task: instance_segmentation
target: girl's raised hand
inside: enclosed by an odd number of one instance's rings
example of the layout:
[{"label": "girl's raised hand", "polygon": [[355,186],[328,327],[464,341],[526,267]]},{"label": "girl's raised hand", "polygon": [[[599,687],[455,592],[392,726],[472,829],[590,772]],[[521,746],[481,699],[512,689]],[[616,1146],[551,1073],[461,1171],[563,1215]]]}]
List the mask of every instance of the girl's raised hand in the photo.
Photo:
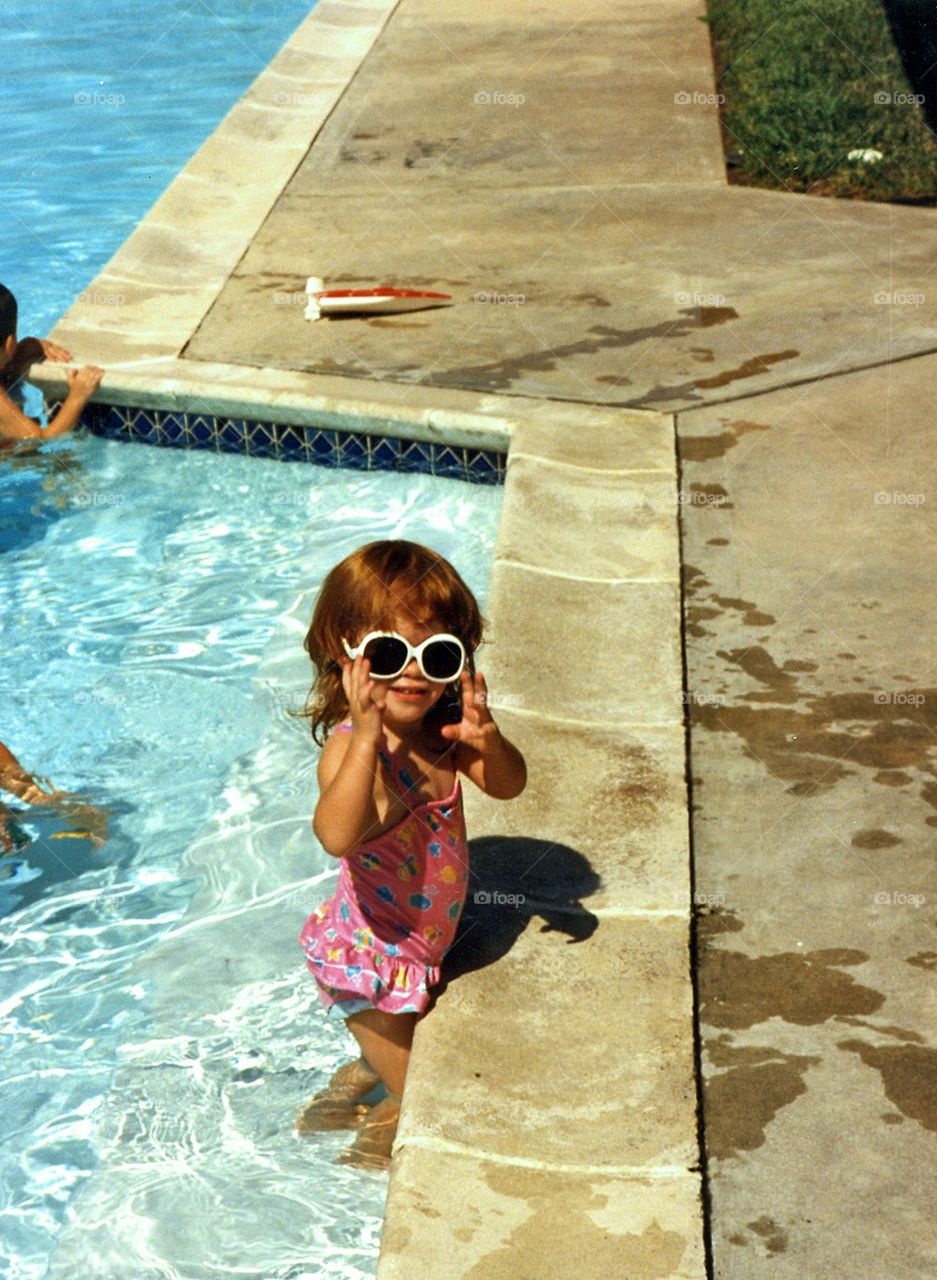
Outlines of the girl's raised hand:
[{"label": "girl's raised hand", "polygon": [[460,674],[463,718],[459,724],[441,726],[440,733],[443,738],[462,743],[484,755],[495,743],[500,736],[500,732],[488,709],[488,692],[484,677],[479,671],[472,677],[467,668]]},{"label": "girl's raised hand", "polygon": [[360,654],[355,660],[342,659],[342,684],[348,703],[354,732],[364,737],[376,741],[380,738],[383,726],[382,714],[386,704],[386,695],[379,689],[379,683],[369,678],[370,662]]}]

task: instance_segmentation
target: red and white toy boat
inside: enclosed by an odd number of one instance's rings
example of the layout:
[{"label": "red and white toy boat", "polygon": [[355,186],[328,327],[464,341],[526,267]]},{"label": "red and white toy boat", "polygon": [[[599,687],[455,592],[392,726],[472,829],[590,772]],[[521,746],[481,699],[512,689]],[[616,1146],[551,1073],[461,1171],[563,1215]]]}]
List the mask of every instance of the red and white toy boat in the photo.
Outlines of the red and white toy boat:
[{"label": "red and white toy boat", "polygon": [[361,289],[325,289],[323,280],[311,276],[307,281],[305,292],[309,296],[304,318],[311,320],[330,315],[362,313],[394,313],[411,311],[434,306],[447,305],[452,302],[452,295],[438,292],[404,289],[382,285]]}]

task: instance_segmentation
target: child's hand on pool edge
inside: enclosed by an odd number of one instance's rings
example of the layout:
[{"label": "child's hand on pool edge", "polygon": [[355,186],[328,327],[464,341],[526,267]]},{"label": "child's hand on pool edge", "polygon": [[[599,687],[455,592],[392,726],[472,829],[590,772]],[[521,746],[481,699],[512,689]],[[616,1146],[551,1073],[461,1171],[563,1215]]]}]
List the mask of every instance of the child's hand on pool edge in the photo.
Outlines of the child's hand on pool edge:
[{"label": "child's hand on pool edge", "polygon": [[53,362],[69,362],[73,358],[70,352],[64,348],[48,339],[39,339],[44,359]]}]

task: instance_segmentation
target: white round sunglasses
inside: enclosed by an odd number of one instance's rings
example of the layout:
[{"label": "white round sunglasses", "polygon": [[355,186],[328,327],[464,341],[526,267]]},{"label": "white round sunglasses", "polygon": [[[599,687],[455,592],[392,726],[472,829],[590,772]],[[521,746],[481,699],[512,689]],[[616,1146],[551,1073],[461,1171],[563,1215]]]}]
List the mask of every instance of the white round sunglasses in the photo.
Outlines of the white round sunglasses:
[{"label": "white round sunglasses", "polygon": [[431,636],[417,646],[413,646],[402,636],[394,632],[373,631],[367,634],[356,648],[352,648],[346,639],[341,639],[346,653],[351,660],[362,654],[370,663],[369,677],[380,680],[394,679],[406,669],[412,658],[416,659],[419,669],[425,678],[436,683],[453,681],[461,674],[466,662],[466,651],[459,638],[446,632]]}]

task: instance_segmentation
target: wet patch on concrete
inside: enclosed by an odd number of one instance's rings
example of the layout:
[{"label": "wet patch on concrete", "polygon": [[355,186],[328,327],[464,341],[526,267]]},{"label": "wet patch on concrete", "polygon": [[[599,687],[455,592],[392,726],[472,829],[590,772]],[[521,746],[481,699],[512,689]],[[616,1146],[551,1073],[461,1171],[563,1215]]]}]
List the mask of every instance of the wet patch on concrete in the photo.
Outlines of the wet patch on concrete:
[{"label": "wet patch on concrete", "polygon": [[786,349],[780,352],[769,353],[753,357],[734,369],[728,370],[708,378],[696,380],[694,385],[699,388],[718,388],[740,379],[750,378],[769,371],[771,365],[796,358],[801,353],[795,349]]},{"label": "wet patch on concrete", "polygon": [[872,1046],[858,1039],[837,1042],[837,1048],[857,1054],[864,1064],[880,1072],[886,1097],[907,1117],[914,1120],[928,1131],[937,1133],[937,1049],[918,1045],[887,1046]]},{"label": "wet patch on concrete", "polygon": [[766,626],[774,624],[776,620],[773,615],[760,611],[754,602],[747,601],[741,598],[725,597],[714,594],[709,597],[723,610],[731,609],[740,613],[742,624],[746,626]]},{"label": "wet patch on concrete", "polygon": [[800,693],[795,675],[783,667],[779,667],[774,659],[763,647],[755,645],[731,650],[717,650],[717,655],[725,660],[728,665],[735,667],[767,687],[765,691],[757,691],[740,696],[746,701],[768,701],[786,703],[797,701]]},{"label": "wet patch on concrete", "polygon": [[788,1235],[771,1217],[764,1216],[747,1224],[748,1228],[761,1239],[767,1252],[772,1255],[787,1251]]},{"label": "wet patch on concrete", "polygon": [[926,1043],[923,1037],[916,1032],[898,1026],[877,1024],[858,1017],[842,1015],[837,1015],[836,1021],[845,1024],[867,1028],[882,1034],[887,1035],[907,1043],[917,1043],[922,1044]]},{"label": "wet patch on concrete", "polygon": [[478,390],[501,391],[509,390],[524,374],[554,372],[559,364],[572,357],[593,354],[607,349],[622,350],[643,342],[685,337],[697,329],[723,323],[737,316],[732,308],[688,308],[680,311],[681,318],[629,330],[603,325],[596,325],[587,330],[588,336],[576,341],[523,353],[500,360],[438,371],[420,380],[422,385],[449,388],[473,387]]},{"label": "wet patch on concrete", "polygon": [[882,785],[897,787],[905,786],[911,784],[914,780],[911,775],[903,771],[891,770],[881,770],[874,775],[873,781]]},{"label": "wet patch on concrete", "polygon": [[687,435],[678,430],[677,439],[678,453],[682,462],[700,462],[709,461],[723,456],[732,448],[736,447],[741,437],[749,432],[771,430],[768,424],[742,419],[720,419],[721,424],[729,429],[716,436],[693,436]]},{"label": "wet patch on concrete", "polygon": [[700,306],[682,314],[692,314],[694,309],[697,314],[699,327],[708,328],[725,323],[739,317],[738,313],[733,307],[719,306]]},{"label": "wet patch on concrete", "polygon": [[[592,1216],[606,1209],[610,1198],[581,1180],[569,1177],[564,1185],[561,1224],[557,1220],[556,1186],[552,1178],[535,1170],[524,1170],[523,1195],[532,1211],[500,1248],[489,1251],[464,1275],[466,1280],[518,1280],[518,1258],[542,1259],[549,1257],[549,1269],[561,1276],[581,1273],[584,1259],[588,1257],[588,1270],[593,1274],[621,1275],[625,1269],[629,1280],[668,1280],[678,1272],[689,1241],[680,1231],[668,1231],[652,1220],[641,1232],[620,1232],[599,1228]],[[518,1197],[518,1169],[487,1166],[484,1171],[485,1181],[498,1196]],[[542,1265],[522,1274],[542,1274]]]},{"label": "wet patch on concrete", "polygon": [[355,164],[359,163],[370,165],[381,163],[388,158],[389,152],[378,147],[359,146],[353,147],[344,144],[339,151],[338,158],[340,163],[347,164]]},{"label": "wet patch on concrete", "polygon": [[[696,602],[702,588],[711,585],[701,571],[690,565],[685,565],[683,577],[685,594],[688,600],[694,601],[685,605],[685,620],[689,634],[695,637],[717,634],[701,625],[705,621],[715,618],[729,610],[740,614],[742,625],[756,627],[773,626],[776,622],[775,616],[759,608],[756,602],[737,597],[723,596],[714,591],[700,599],[706,603]],[[690,500],[696,505],[708,504],[732,509],[734,504],[723,500],[729,496],[721,485],[689,485]],[[798,660],[790,660],[784,664],[784,671],[816,671],[816,664]],[[709,539],[708,545],[729,545],[729,538]],[[749,649],[733,651],[737,653],[749,653]]]},{"label": "wet patch on concrete", "polygon": [[[361,361],[349,360],[342,361],[329,357],[323,357],[319,362],[322,372],[343,376],[364,378],[370,376],[370,371]],[[362,317],[348,316],[330,316],[328,320],[329,325],[360,321]],[[408,366],[408,368],[416,368],[416,366]]]},{"label": "wet patch on concrete", "polygon": [[583,302],[591,306],[604,307],[610,307],[612,304],[605,298],[597,294],[589,292],[568,296],[568,301]]},{"label": "wet patch on concrete", "polygon": [[[404,168],[416,168],[435,167],[438,157],[443,156],[460,140],[458,135],[438,140],[416,139],[411,143],[403,160]],[[426,163],[430,161],[435,162],[430,166]]]},{"label": "wet patch on concrete", "polygon": [[[937,783],[932,781],[927,783],[923,786],[921,794],[926,803],[933,808],[937,809]],[[926,820],[929,825],[937,825],[937,814],[935,816]]]},{"label": "wet patch on concrete", "polygon": [[690,401],[693,406],[704,399],[699,394],[699,390],[717,389],[740,379],[747,379],[768,372],[772,365],[795,358],[801,353],[794,349],[786,349],[780,352],[757,355],[738,366],[707,378],[699,378],[676,384],[658,384],[650,388],[643,396],[625,402],[626,407],[639,408],[663,408],[675,401],[683,400]]},{"label": "wet patch on concrete", "polygon": [[[747,754],[788,783],[792,794],[807,796],[826,790],[861,768],[893,774],[912,768],[933,775],[932,755],[937,741],[937,689],[917,689],[923,701],[912,711],[891,702],[877,701],[872,691],[811,696],[801,693],[787,663],[782,669],[763,648],[756,647],[718,652],[722,659],[766,685],[766,691],[742,695],[742,702],[806,703],[806,709],[778,706],[719,705],[698,700],[690,704],[691,732],[701,729],[735,735],[744,743]],[[928,803],[937,807],[937,784],[925,782],[920,795]]]},{"label": "wet patch on concrete", "polygon": [[[766,1129],[777,1113],[808,1090],[803,1078],[808,1067],[821,1061],[817,1056],[788,1054],[767,1047],[756,1051],[770,1060],[753,1063],[745,1061],[746,1047],[736,1051],[743,1060],[728,1070],[711,1076],[704,1080],[705,1145],[709,1159],[724,1160],[736,1156],[739,1152],[756,1150],[766,1142]],[[722,1045],[723,1054],[733,1052]]]},{"label": "wet patch on concrete", "polygon": [[890,847],[902,843],[902,838],[882,829],[864,829],[854,834],[851,840],[852,845],[858,848],[871,850]]},{"label": "wet patch on concrete", "polygon": [[744,927],[732,913],[717,911],[696,920],[697,934],[701,948],[699,986],[701,1021],[714,1028],[746,1029],[775,1017],[799,1026],[818,1025],[838,1015],[872,1014],[884,1004],[884,995],[859,983],[840,969],[866,963],[869,954],[855,949],[833,948],[806,952],[785,952],[753,957],[741,952],[712,947],[712,937],[724,931],[737,931]]}]

